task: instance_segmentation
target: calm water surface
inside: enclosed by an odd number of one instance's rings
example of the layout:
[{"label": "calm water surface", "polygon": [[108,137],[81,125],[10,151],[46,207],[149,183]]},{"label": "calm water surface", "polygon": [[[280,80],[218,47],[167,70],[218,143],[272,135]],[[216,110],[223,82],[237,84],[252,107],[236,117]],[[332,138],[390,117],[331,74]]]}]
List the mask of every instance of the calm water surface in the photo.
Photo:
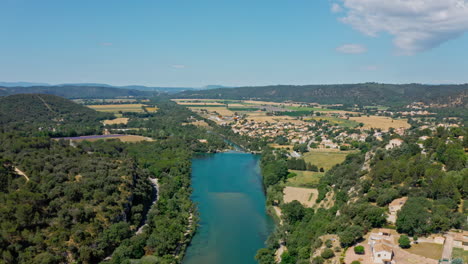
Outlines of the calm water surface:
[{"label": "calm water surface", "polygon": [[201,219],[200,226],[187,251],[183,264],[243,264],[256,263],[254,257],[258,249],[264,247],[264,242],[274,227],[272,219],[265,212],[265,198],[262,189],[259,166],[259,156],[245,153],[229,152],[197,156],[193,161],[192,185],[194,190],[192,198],[198,205]]}]

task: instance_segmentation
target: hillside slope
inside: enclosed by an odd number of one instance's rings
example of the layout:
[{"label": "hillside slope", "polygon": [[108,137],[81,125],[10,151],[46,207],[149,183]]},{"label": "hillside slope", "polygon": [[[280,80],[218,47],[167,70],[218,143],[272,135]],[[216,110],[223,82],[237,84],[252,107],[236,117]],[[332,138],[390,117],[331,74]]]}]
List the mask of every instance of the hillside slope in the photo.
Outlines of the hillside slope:
[{"label": "hillside slope", "polygon": [[44,94],[20,94],[4,97],[0,97],[0,124],[3,131],[18,130],[31,132],[35,130],[48,131],[56,133],[68,131],[71,134],[72,130],[79,131],[86,134],[94,132],[100,125],[99,121],[108,118],[110,114],[101,113],[68,100],[57,96]]},{"label": "hillside slope", "polygon": [[84,86],[66,85],[61,86],[44,86],[22,87],[0,87],[0,96],[4,96],[16,94],[33,93],[50,94],[59,96],[71,99],[84,99],[95,98],[102,99],[106,98],[127,97],[144,97],[151,96],[155,93],[145,91],[141,91],[130,89],[125,89],[109,87],[93,86]]},{"label": "hillside slope", "polygon": [[445,104],[450,103],[457,106],[466,106],[468,93],[468,84],[460,85],[432,85],[410,84],[399,85],[371,83],[364,83],[362,84],[322,85],[308,85],[300,86],[286,85],[251,87],[244,87],[228,89],[216,89],[201,91],[184,91],[173,96],[176,98],[199,98],[240,99],[255,99],[275,101],[281,101],[290,100],[304,102],[313,102],[325,104],[350,104],[371,105],[375,104],[388,105],[403,105],[415,101],[421,101],[427,103]]}]

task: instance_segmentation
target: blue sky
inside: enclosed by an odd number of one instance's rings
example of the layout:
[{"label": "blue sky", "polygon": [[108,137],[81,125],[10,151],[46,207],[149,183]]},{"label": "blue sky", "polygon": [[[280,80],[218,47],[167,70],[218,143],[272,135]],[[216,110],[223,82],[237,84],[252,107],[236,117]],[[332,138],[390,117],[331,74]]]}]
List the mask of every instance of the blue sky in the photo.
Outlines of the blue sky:
[{"label": "blue sky", "polygon": [[442,5],[434,0],[397,0],[393,1],[375,0],[178,0],[85,0],[75,1],[53,0],[0,0],[0,81],[25,81],[53,83],[96,82],[118,85],[137,84],[157,86],[201,86],[212,84],[239,86],[246,85],[378,82],[395,83],[468,83],[468,33],[468,5],[465,0],[446,0]]}]

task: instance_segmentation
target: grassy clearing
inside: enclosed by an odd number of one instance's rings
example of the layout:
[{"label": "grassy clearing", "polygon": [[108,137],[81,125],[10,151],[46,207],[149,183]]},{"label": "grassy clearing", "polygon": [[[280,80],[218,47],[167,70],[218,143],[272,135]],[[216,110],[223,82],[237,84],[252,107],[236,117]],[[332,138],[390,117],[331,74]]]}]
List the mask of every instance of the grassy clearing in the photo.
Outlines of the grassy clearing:
[{"label": "grassy clearing", "polygon": [[143,109],[144,105],[142,104],[109,104],[107,105],[88,105],[88,107],[101,112],[109,112],[116,113],[120,111],[123,112],[141,112],[145,111]]},{"label": "grassy clearing", "polygon": [[190,107],[190,109],[194,111],[198,111],[205,110],[211,113],[215,112],[222,116],[233,116],[234,114],[235,113],[229,110],[225,107]]},{"label": "grassy clearing", "polygon": [[312,150],[312,151],[305,153],[303,157],[306,162],[309,162],[319,167],[323,167],[326,171],[330,169],[335,165],[343,162],[348,154],[353,153],[353,151],[348,151],[328,150]]},{"label": "grassy clearing", "polygon": [[331,123],[331,124],[338,125],[340,126],[353,128],[358,126],[360,124],[357,122],[352,120],[348,120],[336,117],[324,116],[316,116],[308,118],[305,120],[317,120],[315,121],[325,120]]},{"label": "grassy clearing", "polygon": [[316,202],[316,198],[318,197],[318,193],[317,189],[293,187],[288,186],[286,187],[285,187],[283,191],[284,195],[283,199],[285,203],[289,203],[295,200],[299,201],[302,204],[306,207],[310,208],[314,206]]},{"label": "grassy clearing", "polygon": [[364,125],[363,129],[379,128],[383,130],[388,130],[391,128],[398,128],[402,127],[405,128],[409,128],[410,126],[406,119],[393,119],[389,117],[377,116],[363,116],[359,117],[350,117],[350,119],[359,123],[363,123]]},{"label": "grassy clearing", "polygon": [[115,118],[117,119],[109,120],[104,120],[103,123],[105,125],[122,124],[127,124],[129,119],[130,118]]},{"label": "grassy clearing", "polygon": [[468,251],[466,251],[460,248],[453,248],[452,257],[453,258],[459,258],[463,259],[464,263],[468,263]]},{"label": "grassy clearing", "polygon": [[324,173],[319,172],[305,171],[291,170],[289,171],[298,175],[296,176],[288,179],[286,183],[287,186],[298,187],[314,187],[318,184],[321,177],[323,177]]},{"label": "grassy clearing", "polygon": [[424,243],[414,244],[408,249],[403,249],[406,251],[410,253],[428,258],[438,260],[442,257],[443,245],[432,243]]}]

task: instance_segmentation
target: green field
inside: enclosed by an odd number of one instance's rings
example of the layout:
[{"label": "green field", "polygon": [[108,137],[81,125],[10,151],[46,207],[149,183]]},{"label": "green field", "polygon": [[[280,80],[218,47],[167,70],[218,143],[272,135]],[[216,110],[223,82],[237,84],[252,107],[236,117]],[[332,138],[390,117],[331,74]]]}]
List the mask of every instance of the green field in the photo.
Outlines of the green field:
[{"label": "green field", "polygon": [[421,242],[423,243],[413,244],[409,249],[405,249],[405,251],[418,255],[433,259],[438,260],[442,257],[443,245],[432,243],[427,243]]},{"label": "green field", "polygon": [[330,169],[335,165],[340,163],[343,162],[348,154],[353,153],[353,151],[338,151],[314,150],[310,151],[312,152],[308,152],[304,154],[304,160],[319,167],[319,168],[323,167],[326,171]]},{"label": "green field", "polygon": [[319,172],[305,171],[294,170],[290,170],[290,171],[298,175],[296,176],[288,179],[286,183],[287,186],[298,187],[314,187],[318,184],[321,177],[323,177],[324,173]]},{"label": "green field", "polygon": [[253,111],[257,111],[261,108],[245,107],[229,107],[228,110],[236,112],[246,111],[249,112]]},{"label": "green field", "polygon": [[351,120],[348,120],[340,118],[335,117],[323,116],[315,116],[305,119],[306,120],[314,120],[318,121],[321,120],[325,120],[333,124],[345,127],[353,128],[359,125],[359,123],[355,121]]},{"label": "green field", "polygon": [[463,259],[464,263],[468,263],[468,251],[466,251],[460,248],[453,248],[452,257],[453,258],[459,258]]}]

